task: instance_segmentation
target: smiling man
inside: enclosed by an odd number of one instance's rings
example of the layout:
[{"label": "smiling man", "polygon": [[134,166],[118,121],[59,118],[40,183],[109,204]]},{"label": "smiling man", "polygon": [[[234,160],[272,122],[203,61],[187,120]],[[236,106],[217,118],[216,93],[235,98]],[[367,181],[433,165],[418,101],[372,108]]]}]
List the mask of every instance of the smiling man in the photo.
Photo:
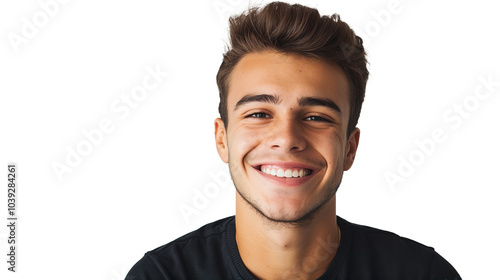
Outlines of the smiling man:
[{"label": "smiling man", "polygon": [[260,9],[254,8],[230,20],[231,48],[225,53],[217,78],[220,93],[219,118],[215,120],[216,148],[221,159],[228,164],[236,190],[236,216],[216,221],[163,246],[149,252],[133,267],[126,279],[415,279],[461,279],[454,268],[432,248],[389,232],[351,223],[336,215],[336,192],[342,180],[343,172],[351,168],[356,154],[361,131],[356,127],[364,97],[368,74],[362,41],[337,15],[321,17],[317,10],[302,6],[273,2]]}]

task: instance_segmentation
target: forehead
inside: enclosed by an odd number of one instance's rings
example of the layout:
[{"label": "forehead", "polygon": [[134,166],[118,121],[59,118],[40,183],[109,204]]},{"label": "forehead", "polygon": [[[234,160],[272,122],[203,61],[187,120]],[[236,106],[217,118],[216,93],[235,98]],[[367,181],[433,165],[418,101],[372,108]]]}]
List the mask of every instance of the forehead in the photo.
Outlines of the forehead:
[{"label": "forehead", "polygon": [[228,98],[228,110],[232,111],[239,99],[248,94],[272,94],[277,95],[282,99],[286,101],[292,102],[298,98],[308,96],[327,98],[331,99],[337,103],[344,113],[348,113],[349,109],[349,85],[348,80],[343,70],[337,65],[330,64],[317,59],[294,54],[283,54],[271,51],[246,54],[237,64],[229,77]]}]

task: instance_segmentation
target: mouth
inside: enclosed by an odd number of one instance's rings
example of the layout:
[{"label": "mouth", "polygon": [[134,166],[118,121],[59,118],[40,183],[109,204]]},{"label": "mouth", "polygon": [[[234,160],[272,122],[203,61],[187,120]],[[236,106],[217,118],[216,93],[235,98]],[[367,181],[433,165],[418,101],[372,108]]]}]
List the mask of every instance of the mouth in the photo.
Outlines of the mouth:
[{"label": "mouth", "polygon": [[315,169],[311,166],[295,162],[265,162],[257,165],[251,166],[261,175],[260,177],[270,182],[275,185],[283,187],[291,187],[306,186],[304,184],[312,179],[319,171],[319,169]]},{"label": "mouth", "polygon": [[277,177],[286,178],[300,178],[309,176],[313,173],[312,169],[296,167],[281,167],[273,165],[261,165],[256,167],[256,169],[266,174]]}]

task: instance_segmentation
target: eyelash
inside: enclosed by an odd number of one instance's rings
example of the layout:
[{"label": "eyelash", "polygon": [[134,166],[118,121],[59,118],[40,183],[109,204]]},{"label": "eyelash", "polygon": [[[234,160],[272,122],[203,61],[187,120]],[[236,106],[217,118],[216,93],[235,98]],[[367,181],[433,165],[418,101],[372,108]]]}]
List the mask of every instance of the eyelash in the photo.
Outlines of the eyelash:
[{"label": "eyelash", "polygon": [[[265,118],[270,117],[270,115],[266,113],[260,112],[255,112],[257,113],[253,113],[246,116],[245,118]],[[322,117],[313,115],[305,118],[306,119],[313,118],[317,120],[315,121],[322,122],[326,122],[330,123],[332,122]],[[266,115],[266,117],[257,117],[257,115]]]},{"label": "eyelash", "polygon": [[265,115],[271,117],[267,114],[262,112],[256,112],[258,113],[253,113],[246,116],[246,118],[262,118],[260,117],[256,117],[256,115]]},{"label": "eyelash", "polygon": [[308,116],[307,118],[306,116],[306,120],[308,118],[313,118],[320,119],[317,121],[324,122],[332,122],[324,118],[317,116]]}]

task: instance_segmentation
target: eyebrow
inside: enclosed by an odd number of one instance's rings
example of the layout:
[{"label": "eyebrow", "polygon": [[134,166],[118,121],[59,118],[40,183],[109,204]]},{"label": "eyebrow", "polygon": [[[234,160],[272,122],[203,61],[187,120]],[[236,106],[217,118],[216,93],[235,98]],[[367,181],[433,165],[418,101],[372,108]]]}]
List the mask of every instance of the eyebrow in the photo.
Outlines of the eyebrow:
[{"label": "eyebrow", "polygon": [[281,101],[279,97],[275,95],[263,94],[259,94],[257,95],[247,95],[240,99],[235,106],[236,107],[232,110],[234,111],[238,109],[238,107],[239,107],[245,104],[253,102],[262,102],[266,103],[279,104]]},{"label": "eyebrow", "polygon": [[325,98],[311,97],[303,97],[298,100],[299,106],[323,106],[328,108],[336,112],[341,115],[342,115],[342,111],[341,111],[339,106],[333,101],[329,99]]},{"label": "eyebrow", "polygon": [[[331,100],[326,98],[310,97],[302,97],[298,100],[299,106],[321,106],[326,107],[336,112],[341,115],[343,114],[339,107],[335,102]],[[267,103],[278,104],[282,101],[277,95],[263,94],[259,94],[255,95],[247,95],[240,99],[235,106],[234,111],[238,109],[242,105],[253,102],[262,102]]]}]

